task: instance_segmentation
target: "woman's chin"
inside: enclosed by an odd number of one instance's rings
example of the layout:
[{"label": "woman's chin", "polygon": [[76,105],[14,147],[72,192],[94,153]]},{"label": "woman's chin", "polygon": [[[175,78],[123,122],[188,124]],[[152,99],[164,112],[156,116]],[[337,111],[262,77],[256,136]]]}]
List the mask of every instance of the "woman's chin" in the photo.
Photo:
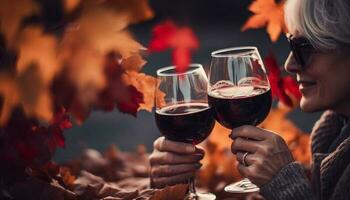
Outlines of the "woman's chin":
[{"label": "woman's chin", "polygon": [[300,107],[302,111],[307,112],[316,112],[321,111],[327,109],[323,107],[317,99],[309,98],[302,97],[300,103]]}]

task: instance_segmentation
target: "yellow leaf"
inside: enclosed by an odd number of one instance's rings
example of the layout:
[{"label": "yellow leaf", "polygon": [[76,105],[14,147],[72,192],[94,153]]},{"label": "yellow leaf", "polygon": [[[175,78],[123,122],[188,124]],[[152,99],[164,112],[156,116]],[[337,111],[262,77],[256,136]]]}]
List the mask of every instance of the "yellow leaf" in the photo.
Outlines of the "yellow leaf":
[{"label": "yellow leaf", "polygon": [[286,30],[285,26],[284,17],[284,5],[285,1],[283,0],[277,4],[274,0],[256,0],[250,5],[249,10],[255,14],[248,19],[241,29],[243,31],[251,29],[261,28],[267,26],[267,31],[270,37],[273,42],[277,41],[278,38],[281,33]]}]

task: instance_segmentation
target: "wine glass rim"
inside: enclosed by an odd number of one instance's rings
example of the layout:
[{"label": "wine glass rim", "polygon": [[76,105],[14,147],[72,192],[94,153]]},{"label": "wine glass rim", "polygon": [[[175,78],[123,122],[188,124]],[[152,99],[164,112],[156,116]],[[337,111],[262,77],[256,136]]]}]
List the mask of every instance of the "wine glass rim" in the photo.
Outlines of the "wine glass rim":
[{"label": "wine glass rim", "polygon": [[189,74],[199,70],[203,69],[203,68],[202,64],[196,63],[192,63],[188,65],[188,69],[184,72],[178,73],[176,71],[172,72],[166,72],[170,70],[175,70],[176,66],[171,66],[163,67],[157,70],[157,76],[179,76]]},{"label": "wine glass rim", "polygon": [[[253,46],[242,46],[238,47],[233,47],[221,49],[213,51],[211,54],[212,57],[228,57],[241,56],[246,55],[258,50],[257,47]],[[238,51],[240,50],[246,50],[248,51],[234,53],[234,51]],[[230,52],[231,52],[232,50],[232,53],[227,53]],[[226,54],[221,54],[224,53]]]}]

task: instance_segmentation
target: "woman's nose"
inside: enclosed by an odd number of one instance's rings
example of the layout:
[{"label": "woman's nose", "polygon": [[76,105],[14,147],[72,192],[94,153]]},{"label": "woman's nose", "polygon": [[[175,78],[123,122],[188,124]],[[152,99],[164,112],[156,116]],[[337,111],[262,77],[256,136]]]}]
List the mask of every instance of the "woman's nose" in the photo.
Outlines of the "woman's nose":
[{"label": "woman's nose", "polygon": [[287,72],[292,73],[296,73],[300,71],[301,69],[301,68],[300,64],[297,63],[294,57],[292,52],[290,52],[288,57],[286,61],[285,62],[284,67]]}]

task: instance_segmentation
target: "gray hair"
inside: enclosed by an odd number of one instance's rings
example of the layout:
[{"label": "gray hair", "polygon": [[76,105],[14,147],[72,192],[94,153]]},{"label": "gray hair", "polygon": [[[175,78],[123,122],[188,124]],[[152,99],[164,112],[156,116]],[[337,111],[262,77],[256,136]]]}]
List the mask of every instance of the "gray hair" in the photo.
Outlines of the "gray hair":
[{"label": "gray hair", "polygon": [[350,45],[350,0],[287,0],[285,8],[285,16],[286,24],[290,32],[293,33],[297,32],[307,38],[315,48],[323,50],[333,50],[345,48],[349,49]]}]

